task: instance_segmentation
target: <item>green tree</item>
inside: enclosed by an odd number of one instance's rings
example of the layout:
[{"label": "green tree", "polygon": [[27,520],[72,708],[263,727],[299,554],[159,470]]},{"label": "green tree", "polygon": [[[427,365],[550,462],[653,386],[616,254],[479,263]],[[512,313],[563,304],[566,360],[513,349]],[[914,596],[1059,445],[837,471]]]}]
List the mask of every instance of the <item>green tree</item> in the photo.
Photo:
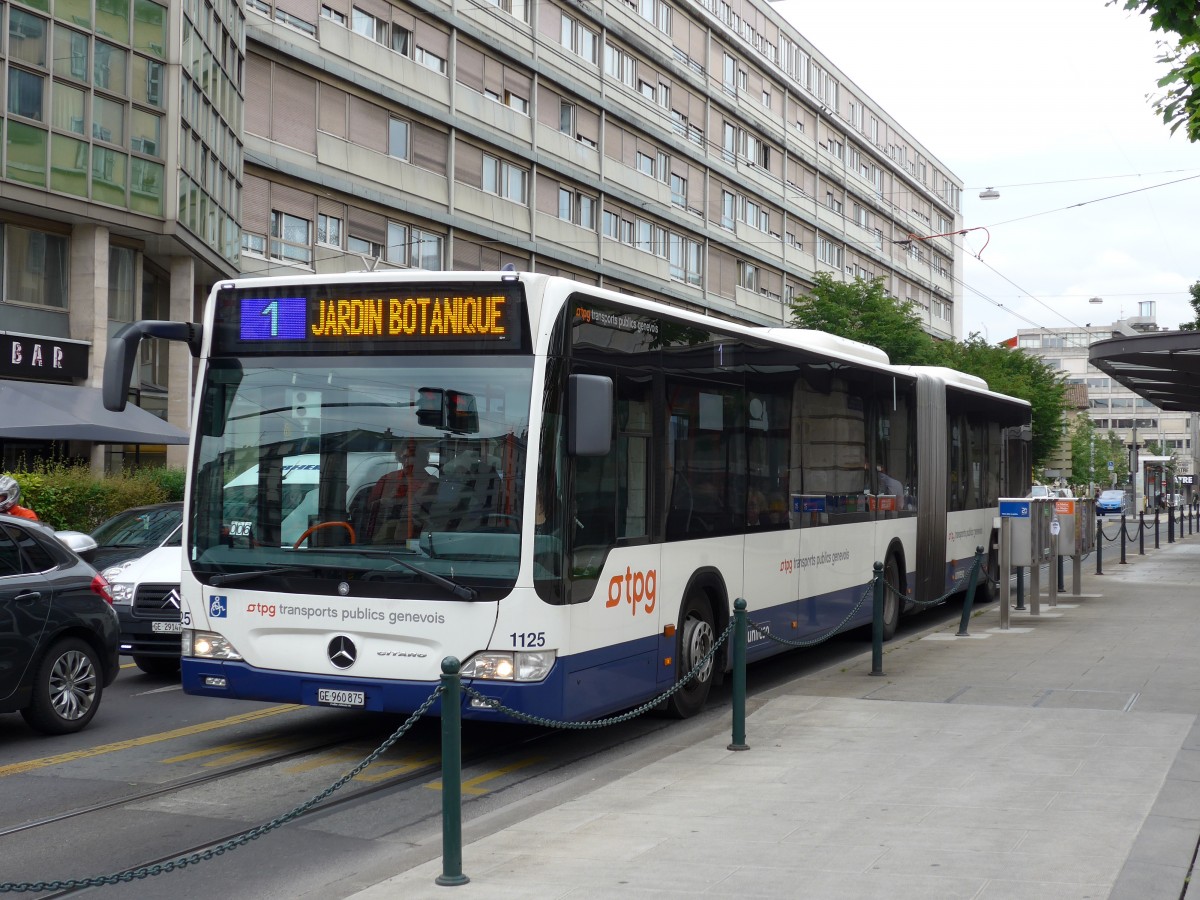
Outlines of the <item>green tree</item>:
[{"label": "green tree", "polygon": [[1120,4],[1123,8],[1150,17],[1151,30],[1176,37],[1161,41],[1162,54],[1159,60],[1171,67],[1168,73],[1159,80],[1157,86],[1166,92],[1153,100],[1155,108],[1172,132],[1182,127],[1189,141],[1200,142],[1200,9],[1195,0],[1108,0],[1108,5]]},{"label": "green tree", "polygon": [[1195,316],[1192,321],[1179,324],[1179,330],[1193,331],[1200,330],[1200,281],[1192,284],[1189,288],[1190,298],[1189,303],[1195,312]]},{"label": "green tree", "polygon": [[1099,433],[1090,418],[1084,413],[1077,418],[1071,438],[1071,453],[1073,481],[1081,485],[1094,485],[1102,490],[1117,485],[1124,485],[1128,475],[1128,453],[1121,439],[1111,430],[1106,434]]},{"label": "green tree", "polygon": [[835,281],[828,273],[818,273],[811,293],[792,302],[792,320],[795,327],[813,329],[853,339],[885,350],[893,364],[925,364],[931,359],[933,340],[924,330],[914,304],[891,297],[887,292],[882,277],[868,282],[857,277],[853,282]]}]

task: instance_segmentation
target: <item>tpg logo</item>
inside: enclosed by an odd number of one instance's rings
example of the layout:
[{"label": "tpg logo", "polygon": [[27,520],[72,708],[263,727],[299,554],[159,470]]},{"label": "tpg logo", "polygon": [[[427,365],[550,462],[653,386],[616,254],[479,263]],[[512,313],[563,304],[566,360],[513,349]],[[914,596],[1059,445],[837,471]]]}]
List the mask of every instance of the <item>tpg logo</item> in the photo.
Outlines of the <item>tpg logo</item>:
[{"label": "tpg logo", "polygon": [[628,566],[624,577],[615,576],[609,581],[606,609],[618,606],[622,600],[631,605],[631,613],[636,616],[639,604],[644,604],[643,608],[646,613],[653,612],[656,602],[656,570],[633,572]]}]

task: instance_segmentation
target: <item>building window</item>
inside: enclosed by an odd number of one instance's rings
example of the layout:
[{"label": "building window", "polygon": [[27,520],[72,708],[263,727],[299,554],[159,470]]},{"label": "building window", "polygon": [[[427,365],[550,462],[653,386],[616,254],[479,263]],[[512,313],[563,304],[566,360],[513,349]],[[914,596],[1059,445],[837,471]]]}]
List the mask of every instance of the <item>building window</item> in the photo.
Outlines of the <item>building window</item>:
[{"label": "building window", "polygon": [[0,247],[5,262],[2,300],[6,302],[62,309],[67,307],[69,240],[66,236],[57,235],[9,224],[0,226]]},{"label": "building window", "polygon": [[504,93],[504,103],[511,108],[523,114],[528,115],[529,104],[527,99],[516,94],[511,91],[506,90]]},{"label": "building window", "polygon": [[270,254],[271,258],[308,266],[312,264],[311,240],[311,222],[307,219],[273,210],[271,220],[271,233]]},{"label": "building window", "polygon": [[8,113],[39,121],[43,121],[43,101],[45,80],[43,76],[14,67],[9,67],[8,100]]},{"label": "building window", "polygon": [[560,219],[590,230],[595,230],[595,222],[596,202],[595,198],[561,186],[559,192],[558,215]]},{"label": "building window", "polygon": [[629,54],[610,43],[605,43],[605,74],[616,79],[632,89],[636,87],[636,60]]},{"label": "building window", "polygon": [[579,56],[593,65],[597,63],[597,55],[598,41],[596,32],[564,14],[561,19],[560,41],[563,47]]},{"label": "building window", "polygon": [[318,244],[340,248],[342,243],[342,219],[320,213],[317,218],[317,234],[316,238]]},{"label": "building window", "polygon": [[723,126],[722,151],[724,160],[731,163],[734,162],[737,143],[737,129],[733,124],[726,122]]},{"label": "building window", "polygon": [[372,40],[385,46],[389,46],[388,23],[361,9],[353,6],[351,17],[351,30],[356,33]]},{"label": "building window", "polygon": [[748,290],[757,292],[760,279],[759,267],[753,264],[743,261],[739,262],[739,283],[741,287]]},{"label": "building window", "polygon": [[737,198],[734,193],[727,191],[722,191],[722,212],[720,226],[728,230],[734,230],[734,225]]},{"label": "building window", "polygon": [[255,256],[266,257],[266,240],[265,235],[251,233],[243,231],[241,246],[242,253]]},{"label": "building window", "polygon": [[641,152],[636,152],[636,167],[639,172],[650,177],[654,177],[655,172],[654,159],[650,156]]},{"label": "building window", "polygon": [[389,142],[388,155],[401,160],[409,160],[410,127],[408,122],[399,118],[389,117]]},{"label": "building window", "polygon": [[352,235],[347,238],[347,248],[349,252],[362,256],[369,259],[378,259],[383,257],[383,247],[380,243]]},{"label": "building window", "polygon": [[320,11],[321,17],[329,20],[341,26],[345,26],[347,21],[345,14],[326,5],[322,5]]},{"label": "building window", "polygon": [[388,261],[402,266],[427,270],[438,270],[442,268],[442,255],[443,241],[440,235],[402,223],[388,222],[387,257]]},{"label": "building window", "polygon": [[483,158],[483,166],[482,189],[486,192],[500,196],[523,205],[527,203],[527,185],[528,173],[523,169],[513,164],[485,154]]},{"label": "building window", "polygon": [[840,269],[842,265],[842,247],[824,238],[818,238],[817,242],[818,246],[818,257],[822,262]]},{"label": "building window", "polygon": [[446,60],[443,58],[421,47],[417,46],[414,50],[412,58],[420,64],[431,70],[444,75],[446,72]]},{"label": "building window", "polygon": [[687,180],[679,175],[671,173],[669,179],[671,194],[671,200],[673,204],[681,207],[686,208],[687,202]]}]

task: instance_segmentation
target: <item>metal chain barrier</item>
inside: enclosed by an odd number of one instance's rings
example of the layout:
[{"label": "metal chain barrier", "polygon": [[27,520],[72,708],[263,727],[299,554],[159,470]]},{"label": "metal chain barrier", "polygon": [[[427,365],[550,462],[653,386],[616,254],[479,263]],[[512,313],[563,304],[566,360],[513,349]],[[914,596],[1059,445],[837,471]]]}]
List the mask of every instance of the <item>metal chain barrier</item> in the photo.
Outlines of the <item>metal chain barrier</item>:
[{"label": "metal chain barrier", "polygon": [[126,883],[160,875],[213,859],[247,844],[291,822],[331,796],[364,770],[395,744],[428,710],[444,690],[440,684],[411,716],[374,751],[351,770],[323,791],[297,807],[265,824],[246,831],[216,846],[162,863],[125,870],[105,876],[84,879],[15,883],[0,883],[0,893],[42,892],[72,890]]},{"label": "metal chain barrier", "polygon": [[638,707],[616,716],[582,722],[560,721],[532,715],[509,708],[496,698],[486,696],[467,684],[462,685],[463,692],[491,709],[523,722],[543,726],[577,730],[591,730],[625,722],[656,708],[688,684],[712,659],[734,630],[735,620],[731,619],[725,630],[715,641],[713,646],[693,667],[686,675],[665,692]]},{"label": "metal chain barrier", "polygon": [[[886,581],[884,581],[885,590],[890,592],[902,601],[909,600],[918,606],[929,607],[945,603],[950,597],[964,588],[969,582],[971,575],[980,564],[982,560],[977,560],[973,565],[971,570],[951,587],[945,594],[938,598],[926,601],[907,597],[901,593]],[[993,583],[999,583],[997,578]]]}]

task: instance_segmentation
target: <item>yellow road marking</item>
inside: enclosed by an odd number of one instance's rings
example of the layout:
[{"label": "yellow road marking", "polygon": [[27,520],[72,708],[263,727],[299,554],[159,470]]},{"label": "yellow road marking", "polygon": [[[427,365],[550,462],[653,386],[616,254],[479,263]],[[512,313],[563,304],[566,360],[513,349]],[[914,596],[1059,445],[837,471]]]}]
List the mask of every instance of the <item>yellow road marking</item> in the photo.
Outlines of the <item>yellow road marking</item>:
[{"label": "yellow road marking", "polygon": [[206,748],[161,760],[165,764],[192,761],[209,757],[216,757],[225,754],[233,754],[232,759],[226,758],[205,762],[206,766],[218,765],[228,762],[234,762],[290,745],[289,741],[271,736],[265,736]]},{"label": "yellow road marking", "polygon": [[137,747],[145,746],[233,726],[305,708],[293,705],[283,705],[213,721],[113,743],[8,765],[0,767],[0,777],[24,773],[65,763]]},{"label": "yellow road marking", "polygon": [[[371,782],[381,782],[438,761],[441,756],[437,753],[420,755],[410,755],[396,761],[376,760],[355,777],[354,781]],[[361,761],[370,751],[363,748],[348,747],[324,752],[311,760],[288,767],[286,771],[292,774],[301,774],[332,765],[343,766]]]},{"label": "yellow road marking", "polygon": [[[484,783],[528,766],[542,761],[543,757],[534,757],[500,768],[468,780],[462,782],[461,788],[464,794],[481,795],[488,793],[488,789],[479,787]],[[442,782],[440,779],[424,785],[433,790],[442,790]]]}]

